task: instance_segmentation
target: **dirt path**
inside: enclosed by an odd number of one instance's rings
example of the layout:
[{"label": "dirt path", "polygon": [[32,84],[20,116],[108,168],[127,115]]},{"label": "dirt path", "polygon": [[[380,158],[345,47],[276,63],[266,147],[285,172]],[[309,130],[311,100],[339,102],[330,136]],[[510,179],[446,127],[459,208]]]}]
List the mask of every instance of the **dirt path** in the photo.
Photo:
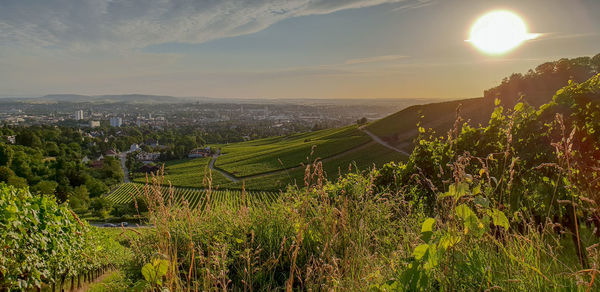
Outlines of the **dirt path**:
[{"label": "dirt path", "polygon": [[391,145],[380,138],[374,134],[367,130],[363,127],[360,127],[359,129],[371,137],[373,140],[374,141],[385,147],[405,155],[409,156],[411,155],[407,152],[403,150],[397,148]]},{"label": "dirt path", "polygon": [[105,278],[111,275],[117,271],[114,270],[109,270],[100,276],[92,282],[88,283],[82,283],[82,284],[81,288],[73,290],[76,292],[83,292],[88,290],[90,285],[96,283],[102,282]]}]

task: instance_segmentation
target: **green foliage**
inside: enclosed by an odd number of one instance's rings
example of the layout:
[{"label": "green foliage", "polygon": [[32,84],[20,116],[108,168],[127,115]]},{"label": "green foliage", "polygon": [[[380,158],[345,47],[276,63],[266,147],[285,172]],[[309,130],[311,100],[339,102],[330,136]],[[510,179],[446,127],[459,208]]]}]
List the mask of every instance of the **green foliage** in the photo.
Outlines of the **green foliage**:
[{"label": "green foliage", "polygon": [[160,259],[156,259],[151,262],[147,264],[142,267],[141,272],[145,280],[151,285],[160,287],[163,282],[163,278],[166,274],[168,270],[170,263],[166,260]]},{"label": "green foliage", "polygon": [[42,180],[44,181],[41,181],[31,188],[31,192],[38,193],[48,195],[53,195],[56,190],[59,184],[54,181],[48,181]]},{"label": "green foliage", "polygon": [[112,208],[112,202],[106,198],[101,197],[97,197],[90,200],[90,207],[92,211],[92,215],[99,218],[104,219],[108,217]]},{"label": "green foliage", "polygon": [[127,251],[116,242],[103,236],[73,215],[64,205],[58,205],[53,197],[45,196],[34,196],[26,189],[17,189],[0,183],[0,241],[3,247],[0,252],[0,288],[23,290],[55,282],[62,276],[73,276],[110,265],[119,265],[128,259]]}]

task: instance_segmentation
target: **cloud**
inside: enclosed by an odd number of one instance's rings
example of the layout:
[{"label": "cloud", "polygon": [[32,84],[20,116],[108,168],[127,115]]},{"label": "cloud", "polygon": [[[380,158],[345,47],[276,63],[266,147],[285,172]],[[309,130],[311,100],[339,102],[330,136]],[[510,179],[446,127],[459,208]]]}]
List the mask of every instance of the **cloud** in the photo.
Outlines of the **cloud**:
[{"label": "cloud", "polygon": [[399,55],[386,55],[382,56],[378,56],[362,58],[355,59],[351,59],[346,61],[345,64],[349,65],[358,64],[368,63],[383,62],[395,61],[401,59],[407,58],[409,56]]},{"label": "cloud", "polygon": [[0,0],[0,46],[54,48],[75,50],[80,49],[87,50],[95,48],[116,49],[135,49],[154,44],[174,42],[187,43],[200,43],[215,39],[253,33],[262,30],[283,19],[307,15],[326,14],[341,10],[373,6],[388,3],[402,2],[404,6],[411,3],[420,4],[423,0],[281,0],[277,1],[261,0],[105,0],[40,0],[34,1],[12,0]]}]

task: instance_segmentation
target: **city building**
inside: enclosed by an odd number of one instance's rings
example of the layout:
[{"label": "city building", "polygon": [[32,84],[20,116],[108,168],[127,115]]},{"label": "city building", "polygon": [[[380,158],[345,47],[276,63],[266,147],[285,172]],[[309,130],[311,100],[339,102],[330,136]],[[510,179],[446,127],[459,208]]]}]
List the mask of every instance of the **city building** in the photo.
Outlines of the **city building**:
[{"label": "city building", "polygon": [[188,155],[188,158],[200,158],[209,156],[211,154],[211,150],[210,147],[207,147],[203,149],[201,148],[195,149],[190,151]]},{"label": "city building", "polygon": [[148,162],[158,160],[160,156],[160,153],[155,153],[141,152],[136,155],[137,160],[145,162]]},{"label": "city building", "polygon": [[120,127],[122,124],[122,118],[120,117],[111,117],[110,120],[110,126],[115,127]]},{"label": "city building", "polygon": [[79,110],[75,112],[74,117],[75,120],[83,120],[84,118],[83,110]]},{"label": "city building", "polygon": [[90,121],[89,125],[91,128],[95,128],[100,126],[100,122],[98,121]]}]

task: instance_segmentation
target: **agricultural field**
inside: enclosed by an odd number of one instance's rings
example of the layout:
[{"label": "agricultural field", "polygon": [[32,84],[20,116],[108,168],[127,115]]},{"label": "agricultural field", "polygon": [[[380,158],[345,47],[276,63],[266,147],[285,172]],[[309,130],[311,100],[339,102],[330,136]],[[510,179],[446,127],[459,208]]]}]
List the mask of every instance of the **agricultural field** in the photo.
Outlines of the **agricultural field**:
[{"label": "agricultural field", "polygon": [[[378,144],[373,141],[355,126],[333,129],[319,131],[224,145],[220,145],[221,155],[216,159],[215,170],[210,170],[208,166],[212,158],[201,158],[172,161],[165,163],[164,185],[170,184],[177,187],[200,188],[207,188],[207,178],[212,178],[212,189],[243,189],[257,191],[267,190],[272,191],[285,189],[288,184],[303,185],[305,168],[301,166],[319,159],[323,164],[326,178],[334,181],[340,174],[344,174],[350,171],[362,170],[375,166],[380,166],[390,161],[397,161],[407,159],[403,155]],[[218,171],[223,171],[235,177],[240,181],[231,180]],[[135,178],[135,182],[146,183],[146,178]],[[239,173],[246,174],[242,177]]]},{"label": "agricultural field", "polygon": [[345,127],[271,138],[220,146],[222,155],[217,159],[215,166],[239,178],[286,169],[298,166],[302,163],[310,162],[317,158],[323,159],[352,149],[366,143],[371,140],[367,135],[358,130],[356,126]]},{"label": "agricultural field", "polygon": [[[212,178],[212,186],[217,186],[226,184],[230,182],[227,178],[218,172],[208,170],[208,164],[212,158],[208,157],[206,158],[200,158],[177,160],[166,162],[165,164],[164,183],[166,184],[171,183],[171,185],[181,187],[204,188],[208,188],[207,178]],[[135,182],[142,183],[146,183],[146,177],[140,177],[133,180]]]},{"label": "agricultural field", "polygon": [[278,193],[261,191],[253,192],[243,192],[240,190],[213,190],[209,193],[206,189],[202,189],[171,187],[163,186],[158,190],[153,186],[135,183],[124,183],[106,197],[107,199],[115,204],[126,204],[132,201],[134,196],[144,196],[152,194],[152,192],[160,191],[165,200],[173,199],[173,204],[178,205],[182,205],[186,202],[192,208],[197,208],[204,209],[210,201],[211,208],[219,206],[227,206],[236,208],[244,205],[249,206],[259,206],[269,204],[278,199]]},{"label": "agricultural field", "polygon": [[[375,166],[379,167],[388,162],[393,161],[401,161],[406,160],[406,156],[374,142],[371,142],[358,148],[354,151],[348,152],[342,155],[322,160],[323,165],[324,175],[330,181],[335,180],[341,175],[348,173],[369,169]],[[288,184],[304,186],[305,167],[299,167],[288,171],[284,171],[273,174],[252,178],[245,180],[245,188],[255,190],[284,190]],[[240,184],[231,183],[221,186],[228,188],[237,188]]]}]

